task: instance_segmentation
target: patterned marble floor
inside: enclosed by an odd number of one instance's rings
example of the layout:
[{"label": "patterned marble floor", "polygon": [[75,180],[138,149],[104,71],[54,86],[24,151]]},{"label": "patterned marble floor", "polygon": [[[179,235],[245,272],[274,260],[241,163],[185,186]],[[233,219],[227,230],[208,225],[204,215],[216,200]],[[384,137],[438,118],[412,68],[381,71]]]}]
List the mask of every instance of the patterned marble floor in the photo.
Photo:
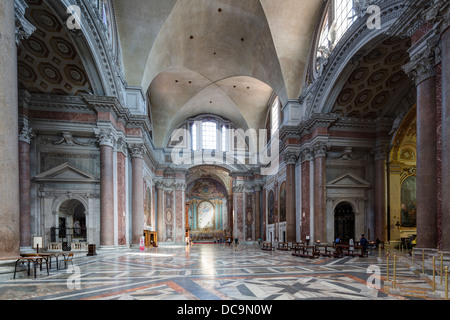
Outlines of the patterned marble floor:
[{"label": "patterned marble floor", "polygon": [[[50,269],[50,275],[43,271],[38,271],[36,278],[22,276],[15,280],[0,281],[0,300],[201,300],[245,300],[249,301],[278,300],[393,300],[430,299],[427,295],[431,289],[430,279],[422,278],[405,264],[397,263],[397,292],[392,293],[392,288],[386,285],[386,266],[382,263],[378,264],[376,253],[366,258],[353,257],[308,259],[292,256],[290,252],[278,251],[267,252],[254,245],[240,245],[237,251],[227,245],[196,244],[191,246],[164,246],[148,249],[144,253],[137,250],[99,251],[97,256],[88,257],[84,254],[76,256],[73,267],[62,270]],[[381,288],[368,290],[367,279],[373,274],[367,271],[369,266],[379,268]]]}]

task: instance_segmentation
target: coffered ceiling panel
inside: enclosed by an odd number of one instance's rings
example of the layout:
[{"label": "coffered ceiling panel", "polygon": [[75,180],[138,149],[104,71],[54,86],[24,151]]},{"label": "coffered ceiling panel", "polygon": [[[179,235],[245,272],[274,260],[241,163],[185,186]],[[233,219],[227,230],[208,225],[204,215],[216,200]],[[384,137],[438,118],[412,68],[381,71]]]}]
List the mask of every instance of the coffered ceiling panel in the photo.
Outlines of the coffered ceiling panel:
[{"label": "coffered ceiling panel", "polygon": [[19,87],[27,89],[31,92],[38,93],[65,95],[76,95],[80,93],[86,93],[93,92],[86,71],[74,45],[69,36],[65,27],[43,0],[27,0],[29,7],[26,12],[26,19],[36,27],[36,31],[27,39],[21,41],[21,45],[18,49],[18,71]]},{"label": "coffered ceiling panel", "polygon": [[335,103],[332,112],[341,114],[345,117],[349,117],[371,119],[388,116],[392,117],[395,114],[390,114],[392,99],[396,95],[396,91],[403,87],[411,84],[410,79],[406,75],[401,68],[410,59],[407,50],[410,44],[408,40],[394,39],[392,38],[385,41],[380,45],[366,54],[360,61],[358,65],[348,78]]}]

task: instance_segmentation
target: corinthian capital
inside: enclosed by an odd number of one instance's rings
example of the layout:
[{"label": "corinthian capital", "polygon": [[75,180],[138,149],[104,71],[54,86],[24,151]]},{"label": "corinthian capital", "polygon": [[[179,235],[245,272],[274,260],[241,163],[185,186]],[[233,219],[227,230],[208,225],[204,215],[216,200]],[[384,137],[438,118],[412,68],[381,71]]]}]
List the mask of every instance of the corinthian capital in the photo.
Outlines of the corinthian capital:
[{"label": "corinthian capital", "polygon": [[377,140],[376,143],[374,150],[374,159],[377,160],[381,160],[386,159],[387,156],[389,152],[389,142],[386,140]]},{"label": "corinthian capital", "polygon": [[288,151],[284,153],[283,158],[286,165],[296,164],[297,160],[298,160],[299,156],[298,152]]},{"label": "corinthian capital", "polygon": [[30,144],[32,139],[35,137],[35,136],[31,128],[27,126],[24,126],[19,133],[19,141],[24,142]]},{"label": "corinthian capital", "polygon": [[101,129],[103,130],[95,130],[95,133],[97,138],[100,145],[101,146],[107,146],[114,147],[115,141],[116,143],[116,138],[114,134],[111,130],[107,130]]},{"label": "corinthian capital", "polygon": [[313,146],[313,152],[314,158],[326,157],[327,155],[328,147],[325,143],[321,142],[317,143]]},{"label": "corinthian capital", "polygon": [[407,75],[415,82],[416,86],[420,84],[423,81],[429,78],[434,77],[436,73],[435,66],[435,60],[434,51],[428,47],[422,51],[413,55],[411,58],[410,62],[403,66],[402,68]]},{"label": "corinthian capital", "polygon": [[129,144],[130,153],[132,158],[143,158],[145,152],[145,148],[143,143],[133,143]]}]

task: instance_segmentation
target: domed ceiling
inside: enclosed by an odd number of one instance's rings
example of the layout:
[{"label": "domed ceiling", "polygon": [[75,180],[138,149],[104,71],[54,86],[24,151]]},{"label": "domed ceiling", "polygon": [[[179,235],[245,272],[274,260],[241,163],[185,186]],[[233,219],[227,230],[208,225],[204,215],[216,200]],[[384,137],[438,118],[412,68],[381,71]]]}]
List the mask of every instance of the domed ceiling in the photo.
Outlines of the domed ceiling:
[{"label": "domed ceiling", "polygon": [[280,6],[280,1],[266,0],[115,0],[114,4],[120,40],[126,81],[131,86],[138,86],[149,92],[154,128],[154,139],[157,147],[162,147],[170,133],[185,119],[203,113],[215,114],[233,121],[236,127],[246,130],[264,128],[269,100],[274,92],[284,102],[299,96],[309,49],[322,0],[283,0]]}]

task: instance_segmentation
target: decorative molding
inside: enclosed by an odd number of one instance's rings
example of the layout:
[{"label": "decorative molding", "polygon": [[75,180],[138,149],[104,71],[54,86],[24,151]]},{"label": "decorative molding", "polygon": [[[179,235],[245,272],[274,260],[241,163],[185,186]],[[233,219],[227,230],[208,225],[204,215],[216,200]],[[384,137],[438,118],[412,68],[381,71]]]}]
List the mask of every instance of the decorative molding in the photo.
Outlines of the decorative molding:
[{"label": "decorative molding", "polygon": [[29,22],[25,17],[25,13],[28,6],[25,0],[14,0],[15,18],[15,23],[16,27],[15,30],[16,42],[18,46],[22,40],[27,39],[33,34],[36,29],[36,27]]},{"label": "decorative molding", "polygon": [[87,147],[96,145],[94,140],[91,140],[86,143],[84,143],[74,138],[71,132],[62,132],[63,136],[62,138],[56,141],[52,142],[51,143],[51,144],[56,145],[60,145],[64,143],[68,145],[76,145],[83,146]]},{"label": "decorative molding", "polygon": [[34,139],[36,137],[34,133],[33,132],[32,128],[28,127],[29,126],[24,126],[19,133],[19,140],[20,142],[24,142],[28,144],[30,144],[33,138]]}]

